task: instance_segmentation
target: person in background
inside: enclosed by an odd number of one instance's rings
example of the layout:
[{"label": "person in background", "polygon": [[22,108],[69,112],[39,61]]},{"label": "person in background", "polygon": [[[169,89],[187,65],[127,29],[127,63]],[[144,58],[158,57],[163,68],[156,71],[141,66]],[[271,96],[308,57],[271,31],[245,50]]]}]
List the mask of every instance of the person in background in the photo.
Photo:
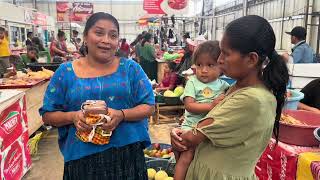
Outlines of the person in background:
[{"label": "person in background", "polygon": [[132,55],[130,56],[134,56],[134,60],[137,62],[140,62],[140,55],[141,47],[141,43],[143,39],[143,35],[141,34],[139,34],[136,38],[130,45],[130,47],[132,50],[130,54]]},{"label": "person in background", "polygon": [[152,39],[152,35],[150,33],[146,33],[144,36],[144,40],[143,38],[141,45],[140,58],[140,64],[146,73],[150,80],[156,80],[157,82],[157,66],[155,50],[152,44],[151,43]]},{"label": "person in background", "polygon": [[17,62],[16,69],[18,70],[22,70],[26,68],[27,68],[27,64],[29,63],[33,63],[37,62],[38,56],[38,48],[37,48],[33,46],[28,46],[27,50],[27,54],[22,54],[21,56],[21,60],[18,64]]},{"label": "person in background", "polygon": [[320,78],[319,78],[317,79],[316,79],[307,84],[301,91],[303,94],[304,92],[304,97],[300,102],[298,105],[298,109],[303,110],[305,110],[315,112],[320,114]]},{"label": "person in background", "polygon": [[[151,144],[148,132],[148,119],[154,112],[155,99],[150,82],[140,66],[133,60],[114,56],[118,47],[119,35],[119,24],[115,17],[107,13],[99,12],[91,15],[87,21],[83,33],[87,56],[61,64],[51,79],[45,94],[42,108],[39,110],[45,124],[58,127],[59,138],[58,138],[60,150],[64,158],[64,165],[63,180],[89,180],[98,179],[113,180],[117,179],[122,180],[148,180],[146,164],[143,149],[147,147]],[[77,138],[76,131],[91,131],[92,127],[87,123],[80,105],[87,100],[100,100],[105,101],[108,107],[108,114],[112,120],[106,121],[101,125],[102,130],[112,131],[112,135],[108,144],[100,145],[96,145],[92,143],[86,143]]]},{"label": "person in background", "polygon": [[174,62],[167,62],[164,66],[164,76],[162,81],[156,89],[157,92],[168,90],[174,90],[177,85],[178,81],[177,75],[175,71],[176,67],[176,63]]},{"label": "person in background", "polygon": [[67,49],[65,33],[63,31],[59,30],[57,36],[57,40],[55,40],[51,43],[50,48],[50,55],[55,58],[56,56],[60,57],[64,57],[69,53]]},{"label": "person in background", "polygon": [[190,35],[187,31],[183,36],[181,43],[182,47],[188,46],[187,45],[187,39],[190,39]]},{"label": "person in background", "polygon": [[71,40],[70,40],[73,45],[74,43],[74,47],[75,45],[77,52],[80,48],[80,43],[77,42],[77,40],[79,33],[77,30],[72,30],[72,36]]},{"label": "person in background", "polygon": [[77,44],[79,44],[80,45],[82,41],[81,38],[77,38],[76,40]]},{"label": "person in background", "polygon": [[[192,60],[192,56],[194,49],[191,45],[188,44],[191,42],[191,39],[187,38],[185,44],[186,42],[186,44],[183,48],[185,52],[183,57],[182,58],[180,63],[177,68],[177,72],[180,76],[184,76],[182,74],[183,71],[189,70],[187,69],[191,68],[192,64],[193,64]],[[188,37],[187,35],[186,37]]]},{"label": "person in background", "polygon": [[[192,130],[198,123],[202,119],[206,116],[208,112],[212,110],[219,102],[223,100],[225,92],[229,87],[228,83],[222,80],[218,79],[221,74],[221,70],[217,62],[220,54],[220,49],[218,41],[207,41],[199,45],[192,58],[196,67],[196,75],[191,77],[187,82],[183,95],[180,97],[184,104],[186,109],[185,111],[184,120],[181,127],[182,130]],[[178,180],[180,179],[184,179],[187,172],[189,166],[193,158],[194,150],[192,148],[186,151],[179,153],[175,152],[175,156],[177,161],[174,178]]]},{"label": "person in background", "polygon": [[291,43],[294,44],[291,55],[290,55],[287,53],[283,54],[284,59],[286,62],[295,63],[316,63],[316,62],[313,49],[306,43],[306,34],[307,36],[306,30],[304,27],[298,26],[294,28],[293,28],[291,32],[285,32],[290,35],[291,35]]},{"label": "person in background", "polygon": [[13,40],[14,44],[13,45],[14,48],[22,48],[23,45],[19,38],[16,36]]},{"label": "person in background", "polygon": [[279,134],[279,123],[286,96],[286,86],[289,80],[289,75],[287,65],[280,55],[275,50],[276,38],[272,27],[267,20],[259,16],[253,15],[249,15],[234,20],[227,25],[220,44],[221,53],[218,60],[219,65],[222,73],[231,78],[236,80],[235,84],[231,86],[225,95],[225,98],[208,113],[192,130],[186,131],[176,128],[171,131],[171,143],[174,150],[181,152],[195,148],[194,157],[187,171],[186,180],[222,180],[231,179],[256,180],[255,169],[257,162],[270,141],[273,132],[276,140],[278,140]]},{"label": "person in background", "polygon": [[9,68],[10,67],[10,63],[9,58],[11,54],[11,52],[9,46],[8,32],[2,27],[0,27],[0,76],[4,77],[7,72],[7,68]]},{"label": "person in background", "polygon": [[45,51],[44,45],[43,44],[39,37],[33,37],[32,40],[32,46],[33,46],[40,52],[41,51]]},{"label": "person in background", "polygon": [[25,43],[26,46],[29,47],[27,46],[32,46],[33,45],[32,40],[33,36],[33,32],[28,32],[27,35],[27,39]]},{"label": "person in background", "polygon": [[120,47],[119,51],[120,49],[120,54],[124,57],[128,58],[128,57],[130,53],[130,47],[128,43],[126,42],[126,38],[123,38],[121,41]]}]

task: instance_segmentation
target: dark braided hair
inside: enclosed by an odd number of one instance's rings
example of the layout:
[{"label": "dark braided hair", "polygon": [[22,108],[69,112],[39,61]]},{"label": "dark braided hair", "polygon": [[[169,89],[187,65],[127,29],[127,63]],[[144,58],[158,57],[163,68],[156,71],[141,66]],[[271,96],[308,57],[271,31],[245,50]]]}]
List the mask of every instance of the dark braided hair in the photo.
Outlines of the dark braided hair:
[{"label": "dark braided hair", "polygon": [[[228,24],[226,28],[225,33],[228,38],[228,43],[231,48],[238,51],[242,54],[245,55],[251,52],[255,52],[259,55],[259,60],[258,64],[260,68],[259,76],[264,83],[264,85],[276,96],[277,104],[275,122],[273,130],[274,135],[278,142],[279,132],[279,123],[282,110],[285,102],[286,94],[286,86],[289,80],[288,69],[285,62],[279,54],[275,51],[275,47],[276,39],[274,32],[271,26],[266,19],[259,16],[253,15],[248,15],[235,20]],[[266,65],[264,69],[262,65]]]}]

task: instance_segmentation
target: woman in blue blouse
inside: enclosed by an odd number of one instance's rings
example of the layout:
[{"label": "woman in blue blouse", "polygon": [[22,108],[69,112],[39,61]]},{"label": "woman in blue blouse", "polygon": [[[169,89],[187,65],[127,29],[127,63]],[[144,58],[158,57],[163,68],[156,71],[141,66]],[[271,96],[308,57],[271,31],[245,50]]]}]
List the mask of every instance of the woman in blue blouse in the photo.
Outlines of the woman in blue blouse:
[{"label": "woman in blue blouse", "polygon": [[[87,56],[71,62],[64,63],[57,70],[51,80],[45,94],[43,107],[40,110],[44,123],[58,127],[59,137],[59,146],[64,158],[64,179],[88,180],[89,179],[106,179],[111,180],[116,179],[123,180],[136,179],[147,180],[146,166],[144,158],[143,149],[150,144],[150,139],[148,133],[148,125],[147,118],[154,113],[154,97],[151,85],[146,75],[140,66],[135,62],[128,59],[116,57],[115,54],[118,44],[119,34],[119,25],[117,20],[110,14],[100,12],[92,15],[87,22],[84,31],[84,41],[87,47]],[[90,131],[91,127],[86,124],[83,114],[80,110],[80,105],[87,100],[104,100],[109,108],[110,116],[112,120],[102,125],[104,129],[113,131],[109,144],[103,145],[97,145],[90,143],[84,143],[76,137],[75,131]]]}]

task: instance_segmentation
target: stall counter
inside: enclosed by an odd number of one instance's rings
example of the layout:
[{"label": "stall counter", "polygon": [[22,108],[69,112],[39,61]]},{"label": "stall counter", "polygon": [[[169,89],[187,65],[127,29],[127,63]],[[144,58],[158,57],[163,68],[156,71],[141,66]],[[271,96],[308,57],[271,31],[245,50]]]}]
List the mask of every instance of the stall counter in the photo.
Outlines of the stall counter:
[{"label": "stall counter", "polygon": [[[319,152],[320,154],[320,147],[307,147],[291,145],[279,141],[276,145],[275,139],[271,139],[267,147],[256,165],[255,172],[259,179],[263,180],[272,179],[297,180],[312,180],[311,174],[316,174],[316,172],[312,171],[310,164],[313,162],[318,162],[320,159]],[[312,156],[309,156],[310,153],[316,154]]]},{"label": "stall counter", "polygon": [[13,90],[8,90],[4,91],[1,91],[0,100],[0,165],[0,179],[2,180],[21,179],[27,172],[31,167],[31,159],[30,152],[28,146],[29,135],[28,132],[28,119],[26,113],[26,100],[25,93],[21,91]]},{"label": "stall counter", "polygon": [[[43,82],[38,84],[30,88],[20,89],[17,90],[24,92],[26,97],[26,104],[27,104],[26,108],[28,120],[28,128],[29,136],[42,126],[43,122],[41,116],[40,116],[38,111],[41,106],[42,106],[44,94],[47,87],[49,83],[49,81],[45,81]],[[5,90],[0,90],[3,91],[13,91],[9,89],[3,89]]]}]

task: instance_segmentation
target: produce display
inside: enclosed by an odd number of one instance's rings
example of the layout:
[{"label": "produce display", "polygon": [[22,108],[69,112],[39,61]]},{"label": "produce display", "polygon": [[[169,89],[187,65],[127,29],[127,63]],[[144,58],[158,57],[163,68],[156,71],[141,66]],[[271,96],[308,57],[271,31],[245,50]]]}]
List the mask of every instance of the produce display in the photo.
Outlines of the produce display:
[{"label": "produce display", "polygon": [[165,91],[163,95],[163,96],[168,97],[179,97],[183,94],[184,90],[185,89],[181,86],[179,86],[175,88],[174,91],[168,90]]},{"label": "produce display", "polygon": [[163,56],[163,59],[168,61],[172,61],[183,57],[185,55],[182,53],[173,53],[171,54],[167,52],[165,52]]},{"label": "produce display", "polygon": [[289,115],[285,114],[281,114],[281,116],[280,121],[286,124],[297,125],[306,125],[306,124],[296,119]]},{"label": "produce display", "polygon": [[53,76],[54,72],[50,70],[43,68],[42,67],[42,71],[33,72],[31,71],[27,73],[24,73],[20,71],[18,71],[16,75],[11,77],[2,79],[2,82],[0,82],[0,87],[21,86],[21,87],[25,86],[34,85],[42,81],[42,80],[49,79]]},{"label": "produce display", "polygon": [[156,170],[152,168],[148,168],[147,171],[148,176],[148,180],[173,180],[173,177],[169,177],[167,173],[163,170],[161,170],[157,172],[156,171]]},{"label": "produce display", "polygon": [[171,147],[167,148],[161,148],[160,144],[158,143],[154,143],[152,146],[152,147],[144,149],[145,158],[146,157],[163,158],[169,159],[170,158],[173,156],[172,148]]}]

